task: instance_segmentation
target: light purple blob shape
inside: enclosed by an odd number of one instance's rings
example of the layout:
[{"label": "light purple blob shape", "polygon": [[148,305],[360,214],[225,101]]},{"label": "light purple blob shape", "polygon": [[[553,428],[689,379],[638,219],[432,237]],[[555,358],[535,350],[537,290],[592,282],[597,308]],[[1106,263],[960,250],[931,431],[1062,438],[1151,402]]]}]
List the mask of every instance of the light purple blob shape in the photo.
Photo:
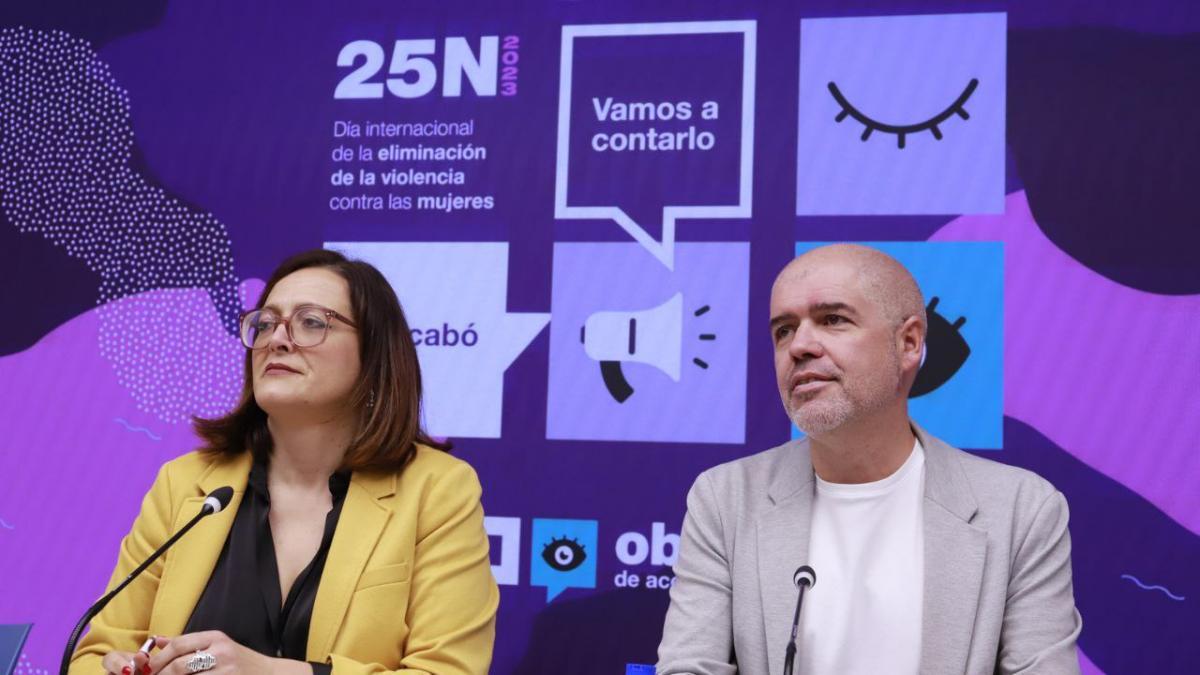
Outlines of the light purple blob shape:
[{"label": "light purple blob shape", "polygon": [[[164,423],[185,422],[191,415],[216,416],[229,409],[241,389],[243,348],[237,337],[225,330],[208,293],[201,289],[161,289],[119,299],[97,309],[101,322],[101,352],[111,361],[120,383],[136,396],[139,410],[156,414]],[[108,320],[110,314],[121,318],[119,324]],[[147,399],[142,392],[153,392],[153,398]],[[120,338],[111,337],[114,332],[120,332]]]},{"label": "light purple blob shape", "polygon": [[243,280],[239,288],[239,299],[244,309],[250,309],[256,306],[262,293],[265,289],[265,281],[255,278]]},{"label": "light purple blob shape", "polygon": [[[97,346],[102,327],[99,308],[82,314],[55,329],[28,350],[0,358],[0,458],[0,476],[5,476],[5,489],[0,491],[0,517],[15,527],[1,530],[0,618],[34,624],[25,649],[32,667],[56,671],[66,637],[87,606],[102,594],[117,559],[120,539],[127,533],[161,464],[195,448],[198,443],[188,422],[166,423],[157,413],[144,411]],[[239,382],[243,349],[222,328],[208,293],[198,289],[150,292],[125,300],[168,301],[201,308],[203,333],[213,340],[211,344],[166,350],[158,357],[173,376],[187,376],[188,349],[200,348],[229,360]],[[191,385],[224,396],[226,410],[236,399],[237,391],[224,391],[226,378],[209,376]],[[264,284],[258,279],[244,281],[239,289],[241,298],[256,299]],[[154,433],[159,441],[116,422],[117,417]]]},{"label": "light purple blob shape", "polygon": [[1105,675],[1104,671],[1094,664],[1081,649],[1078,651],[1079,663],[1080,663],[1081,675]]},{"label": "light purple blob shape", "polygon": [[1041,232],[1030,211],[1024,191],[1007,196],[1004,216],[965,216],[952,221],[930,238],[935,241],[1005,241],[1005,414],[1029,424],[1076,457],[1139,494],[1192,532],[1200,534],[1200,389],[1200,296],[1163,296],[1131,289],[1099,276],[1059,249]]}]

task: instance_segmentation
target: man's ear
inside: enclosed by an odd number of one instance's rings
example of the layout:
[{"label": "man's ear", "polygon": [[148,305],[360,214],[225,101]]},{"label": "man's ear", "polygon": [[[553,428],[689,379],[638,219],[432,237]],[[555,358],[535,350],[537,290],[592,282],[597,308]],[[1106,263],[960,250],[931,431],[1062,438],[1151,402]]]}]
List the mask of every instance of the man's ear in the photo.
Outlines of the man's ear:
[{"label": "man's ear", "polygon": [[903,370],[915,373],[920,367],[924,351],[926,332],[926,327],[917,315],[906,318],[897,331],[896,336],[898,352]]}]

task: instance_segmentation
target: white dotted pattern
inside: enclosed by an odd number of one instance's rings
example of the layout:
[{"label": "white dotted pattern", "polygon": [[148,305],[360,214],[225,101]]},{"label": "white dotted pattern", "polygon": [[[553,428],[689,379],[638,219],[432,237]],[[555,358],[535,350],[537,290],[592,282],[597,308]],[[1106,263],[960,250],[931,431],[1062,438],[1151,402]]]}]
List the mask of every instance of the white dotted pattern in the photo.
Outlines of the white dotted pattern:
[{"label": "white dotted pattern", "polygon": [[[227,411],[240,390],[242,350],[235,335],[239,305],[229,238],[224,226],[211,215],[194,210],[143,178],[129,166],[133,144],[129,97],[87,42],[58,31],[46,32],[17,28],[0,30],[0,209],[20,232],[39,233],[74,257],[81,259],[102,278],[98,294],[101,354],[113,364],[119,383],[133,394],[139,408],[173,424],[196,414],[211,416]],[[173,292],[148,293],[161,289],[180,289]]]},{"label": "white dotted pattern", "polygon": [[22,652],[16,665],[13,671],[13,675],[50,675],[50,671],[46,669],[35,667],[31,662],[27,654]]}]

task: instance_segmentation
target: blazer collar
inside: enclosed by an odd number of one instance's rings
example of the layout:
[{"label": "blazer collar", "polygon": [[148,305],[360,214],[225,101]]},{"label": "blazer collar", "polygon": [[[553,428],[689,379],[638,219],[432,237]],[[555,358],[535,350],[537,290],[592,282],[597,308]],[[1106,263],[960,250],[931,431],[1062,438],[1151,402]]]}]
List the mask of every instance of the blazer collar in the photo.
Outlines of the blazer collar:
[{"label": "blazer collar", "polygon": [[[924,574],[921,673],[965,672],[981,586],[986,550],[986,532],[970,523],[979,509],[961,464],[962,453],[941,441],[910,420],[911,426],[925,451],[925,497],[923,512],[925,569]],[[781,446],[766,493],[771,504],[759,517],[757,527],[758,566],[769,672],[781,672],[797,594],[791,578],[798,566],[807,564],[815,482],[808,440],[803,439]]]},{"label": "blazer collar", "polygon": [[931,435],[914,422],[909,421],[912,428],[925,451],[925,499],[936,503],[963,522],[970,522],[979,507],[971,491],[961,464],[962,458],[961,451],[951,447],[936,437]]},{"label": "blazer collar", "polygon": [[987,551],[987,531],[971,523],[979,509],[962,466],[964,455],[914,424],[912,426],[925,450],[925,500],[923,505],[924,569],[922,637],[920,669],[921,673],[961,673],[966,671],[982,583]]},{"label": "blazer collar", "polygon": [[[176,531],[197,513],[206,495],[216,488],[227,485],[234,488],[233,500],[221,513],[208,517],[178,542],[167,557],[151,620],[151,632],[171,636],[182,632],[212,573],[245,493],[253,456],[247,452],[235,457],[215,459],[196,479],[173,522],[171,532]],[[380,501],[397,493],[397,473],[353,472],[314,603],[306,656],[310,661],[325,662],[330,651],[360,576],[391,515],[391,509]]]},{"label": "blazer collar", "polygon": [[810,499],[814,476],[808,438],[801,438],[779,447],[779,455],[772,468],[772,475],[767,491],[771,503],[777,505],[795,497],[803,498],[806,490]]},{"label": "blazer collar", "polygon": [[351,476],[351,483],[356,484],[374,499],[379,500],[394,495],[397,490],[398,472],[354,472]]},{"label": "blazer collar", "polygon": [[[235,492],[244,491],[248,478],[249,471],[253,462],[252,455],[247,452],[225,461],[214,462],[199,477],[196,482],[199,496],[204,496],[216,488],[226,485],[234,486]],[[393,472],[354,472],[351,476],[351,483],[357,484],[375,499],[383,499],[396,493],[397,474]]]},{"label": "blazer collar", "polygon": [[216,488],[228,485],[234,489],[234,495],[228,506],[219,513],[206,518],[177,542],[167,556],[150,621],[151,633],[173,636],[182,632],[206,585],[226,540],[246,489],[252,458],[249,452],[230,458],[218,458],[212,461],[188,490],[181,507],[174,515],[170,533],[176,532],[198,512],[206,495]]},{"label": "blazer collar", "polygon": [[[960,450],[951,447],[910,420],[910,425],[925,451],[925,498],[937,503],[963,521],[970,522],[978,507],[961,466]],[[773,474],[767,492],[772,504],[779,504],[797,496],[811,500],[814,477],[808,438],[803,438],[781,446],[786,457],[773,468]]]},{"label": "blazer collar", "polygon": [[758,518],[757,533],[758,570],[769,673],[779,672],[783,664],[784,652],[792,621],[797,594],[792,578],[797,567],[808,563],[812,505],[815,483],[808,439],[803,439],[781,446],[770,469],[772,477],[766,492],[771,503]]},{"label": "blazer collar", "polygon": [[382,500],[396,493],[398,476],[395,472],[383,473],[353,473],[314,602],[307,646],[306,660],[317,662],[327,662],[361,575],[393,512]]},{"label": "blazer collar", "polygon": [[[368,560],[393,511],[381,501],[397,492],[398,473],[394,472],[353,472],[313,605],[306,651],[306,660],[326,663],[346,613],[355,588]],[[232,515],[245,489],[252,457],[246,452],[238,463],[227,466],[214,466],[197,481],[203,494],[224,484],[235,485],[235,502],[230,504],[228,520],[221,528],[214,528],[209,541],[199,543],[211,556],[197,556],[195,563],[197,586],[189,589],[181,603],[186,605],[187,612],[179,626],[181,631],[208,580],[232,523]]]},{"label": "blazer collar", "polygon": [[233,457],[215,459],[200,475],[195,481],[196,491],[194,495],[202,498],[215,489],[227,485],[233,487],[236,493],[244,492],[253,460],[251,453],[245,452]]}]

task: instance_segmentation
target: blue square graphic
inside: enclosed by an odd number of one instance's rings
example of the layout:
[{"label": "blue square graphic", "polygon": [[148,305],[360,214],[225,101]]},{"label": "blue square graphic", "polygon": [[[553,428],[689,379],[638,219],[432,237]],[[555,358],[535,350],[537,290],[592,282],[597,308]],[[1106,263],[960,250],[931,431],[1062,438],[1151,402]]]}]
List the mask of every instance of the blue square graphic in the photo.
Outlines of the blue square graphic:
[{"label": "blue square graphic", "polygon": [[565,519],[533,519],[532,532],[530,582],[532,586],[544,586],[547,590],[547,603],[552,600],[567,588],[595,588],[598,532],[598,521]]},{"label": "blue square graphic", "polygon": [[[999,449],[1003,448],[1003,242],[860,242],[893,256],[913,274],[924,296],[930,326],[926,340],[927,354],[909,399],[909,416],[935,436],[954,446],[967,449]],[[796,243],[797,256],[826,243]],[[799,434],[793,425],[793,438]]]},{"label": "blue square graphic", "polygon": [[0,625],[0,675],[9,675],[17,669],[22,648],[33,624],[11,624],[9,625]]},{"label": "blue square graphic", "polygon": [[797,215],[901,215],[987,213],[1003,213],[1005,181],[1006,15],[1002,13],[811,19],[801,20],[797,177]]}]

